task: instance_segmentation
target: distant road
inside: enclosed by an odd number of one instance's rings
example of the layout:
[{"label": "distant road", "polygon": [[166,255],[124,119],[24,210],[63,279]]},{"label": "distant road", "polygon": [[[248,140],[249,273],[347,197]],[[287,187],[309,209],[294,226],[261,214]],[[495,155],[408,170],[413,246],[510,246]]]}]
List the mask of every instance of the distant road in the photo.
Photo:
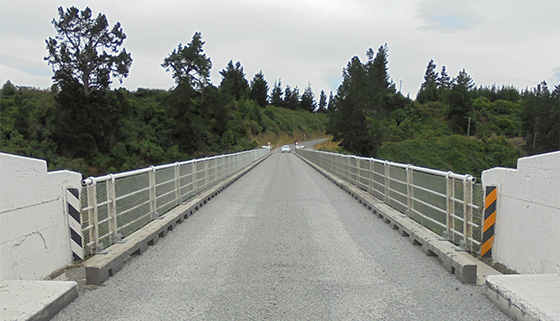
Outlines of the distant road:
[{"label": "distant road", "polygon": [[[309,141],[299,142],[299,145],[302,146],[307,149],[312,149],[313,147],[314,146],[323,142],[327,140],[329,138],[321,138],[319,139],[311,140]],[[295,148],[295,143],[291,144],[287,144],[290,145],[292,148],[292,152]],[[277,151],[280,151],[280,148],[283,146],[277,146]]]},{"label": "distant road", "polygon": [[463,284],[444,269],[438,259],[429,257],[333,184],[291,153],[274,154],[195,213],[142,255],[131,259],[122,270],[96,289],[81,293],[79,298],[60,313],[54,320],[510,320],[482,294],[483,288]]},{"label": "distant road", "polygon": [[305,146],[305,148],[312,149],[314,145],[320,144],[321,143],[327,140],[329,138],[322,138],[320,139],[312,140],[310,141],[300,142],[300,145]]}]

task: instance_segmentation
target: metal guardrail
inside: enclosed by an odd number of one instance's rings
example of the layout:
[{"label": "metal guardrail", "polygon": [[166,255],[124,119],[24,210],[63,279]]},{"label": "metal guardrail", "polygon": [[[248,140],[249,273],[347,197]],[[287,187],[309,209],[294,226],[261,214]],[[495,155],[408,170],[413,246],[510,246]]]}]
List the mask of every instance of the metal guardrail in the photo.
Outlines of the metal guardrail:
[{"label": "metal guardrail", "polygon": [[470,175],[465,175],[431,169],[370,158],[297,148],[296,153],[313,163],[332,173],[367,192],[441,236],[473,253],[479,253],[482,235],[481,231],[483,194],[481,185],[475,183],[475,178]]},{"label": "metal guardrail", "polygon": [[82,203],[81,213],[84,254],[91,255],[121,240],[148,223],[183,202],[246,167],[270,153],[270,149],[256,149],[250,151],[191,160],[114,174],[97,177],[90,177],[83,180]]}]

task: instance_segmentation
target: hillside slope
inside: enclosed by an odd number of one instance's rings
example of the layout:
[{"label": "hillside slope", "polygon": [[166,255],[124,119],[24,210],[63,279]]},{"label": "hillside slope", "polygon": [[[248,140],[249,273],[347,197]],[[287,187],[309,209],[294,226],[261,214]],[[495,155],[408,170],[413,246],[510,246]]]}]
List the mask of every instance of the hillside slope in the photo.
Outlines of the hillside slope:
[{"label": "hillside slope", "polygon": [[186,102],[177,92],[171,91],[142,89],[132,92],[122,89],[108,92],[106,98],[109,108],[102,110],[86,109],[66,111],[58,107],[61,95],[56,91],[14,86],[7,82],[0,91],[0,151],[47,160],[50,170],[67,169],[80,172],[85,176],[124,171],[148,166],[213,155],[240,151],[257,147],[270,141],[282,143],[324,134],[327,120],[326,115],[302,110],[290,110],[269,105],[264,107],[258,106],[252,99],[233,100],[223,96],[213,87],[202,93],[191,93]]}]

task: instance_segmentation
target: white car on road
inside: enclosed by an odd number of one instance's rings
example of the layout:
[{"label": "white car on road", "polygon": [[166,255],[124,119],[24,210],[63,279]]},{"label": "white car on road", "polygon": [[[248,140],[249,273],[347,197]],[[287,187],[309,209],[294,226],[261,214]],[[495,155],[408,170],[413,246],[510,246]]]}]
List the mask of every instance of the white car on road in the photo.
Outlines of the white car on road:
[{"label": "white car on road", "polygon": [[290,153],[291,151],[291,147],[289,145],[285,145],[281,148],[281,152],[283,153],[286,152]]}]

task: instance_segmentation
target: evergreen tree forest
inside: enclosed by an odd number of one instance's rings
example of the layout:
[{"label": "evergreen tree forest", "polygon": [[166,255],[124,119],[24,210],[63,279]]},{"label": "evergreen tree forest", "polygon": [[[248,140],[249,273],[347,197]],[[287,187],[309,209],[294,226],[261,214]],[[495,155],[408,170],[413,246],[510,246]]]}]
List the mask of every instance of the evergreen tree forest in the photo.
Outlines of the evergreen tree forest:
[{"label": "evergreen tree forest", "polygon": [[205,55],[203,35],[197,31],[188,44],[180,44],[166,57],[162,57],[162,66],[175,81],[175,87],[169,90],[143,89],[132,91],[115,86],[114,82],[127,77],[134,56],[123,47],[126,36],[120,23],[110,26],[103,14],[93,15],[89,8],[82,10],[72,7],[67,9],[59,8],[59,16],[52,21],[57,36],[46,40],[46,60],[53,68],[53,86],[48,90],[15,85],[8,80],[0,90],[0,151],[47,160],[50,169],[68,169],[78,171],[87,176],[124,171],[159,164],[255,148],[274,137],[284,137],[285,142],[297,135],[316,136],[330,134],[338,144],[336,151],[480,176],[482,170],[496,166],[515,167],[518,157],[560,150],[560,85],[550,87],[544,82],[523,90],[508,86],[478,87],[465,68],[452,78],[443,65],[439,71],[434,60],[428,62],[424,79],[415,100],[403,96],[390,78],[388,67],[389,49],[386,44],[376,50],[368,49],[364,61],[354,56],[342,70],[343,81],[335,93],[315,95],[310,83],[303,89],[282,84],[280,78],[270,85],[262,70],[249,79],[241,63],[232,60],[218,72],[222,78],[219,85],[212,84],[209,76],[213,66],[211,59]]},{"label": "evergreen tree forest", "polygon": [[269,103],[269,86],[262,72],[257,73],[249,84],[240,62],[230,61],[220,73],[222,80],[218,87],[208,81],[213,62],[204,52],[204,40],[198,31],[187,45],[180,44],[163,61],[162,66],[175,81],[176,86],[171,90],[141,89],[132,92],[125,89],[110,89],[113,81],[125,78],[133,61],[132,55],[122,47],[126,36],[119,22],[111,27],[102,13],[95,17],[89,8],[82,10],[72,7],[67,9],[59,8],[59,17],[52,20],[57,35],[46,40],[48,56],[44,58],[53,68],[53,84],[49,91],[14,85],[8,80],[0,91],[0,151],[47,160],[50,169],[68,169],[81,172],[84,176],[99,175],[195,158],[251,149],[276,138],[275,144],[290,141],[293,135],[324,136],[326,115],[312,112],[313,95],[301,100],[296,88],[287,96],[281,96],[282,102],[277,108]]},{"label": "evergreen tree forest", "polygon": [[518,157],[560,150],[560,84],[551,89],[544,81],[532,89],[519,90],[508,86],[477,87],[470,75],[463,68],[454,79],[449,76],[444,65],[438,73],[434,60],[429,61],[422,84],[415,101],[403,96],[396,89],[388,74],[388,48],[386,44],[379,48],[376,54],[370,48],[366,53],[367,61],[363,62],[357,57],[353,57],[343,71],[343,81],[329,106],[328,113],[329,117],[328,130],[340,144],[339,152],[344,152],[461,173],[469,173],[479,177],[483,170],[498,166],[515,168]]}]

